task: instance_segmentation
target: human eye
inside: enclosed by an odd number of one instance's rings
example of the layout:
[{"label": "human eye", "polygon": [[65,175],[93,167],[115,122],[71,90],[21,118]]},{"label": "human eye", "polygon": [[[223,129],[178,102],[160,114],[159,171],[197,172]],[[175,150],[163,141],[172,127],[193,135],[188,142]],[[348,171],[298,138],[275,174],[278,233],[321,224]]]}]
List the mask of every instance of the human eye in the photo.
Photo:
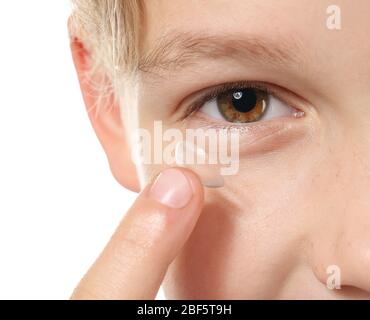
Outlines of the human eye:
[{"label": "human eye", "polygon": [[192,103],[188,110],[188,116],[195,113],[205,115],[214,121],[221,122],[225,122],[242,125],[255,122],[271,120],[282,117],[301,117],[305,113],[288,103],[279,97],[284,95],[283,89],[270,85],[260,83],[244,82],[237,82],[235,83],[229,83],[214,87],[207,91],[202,95],[196,101]]}]

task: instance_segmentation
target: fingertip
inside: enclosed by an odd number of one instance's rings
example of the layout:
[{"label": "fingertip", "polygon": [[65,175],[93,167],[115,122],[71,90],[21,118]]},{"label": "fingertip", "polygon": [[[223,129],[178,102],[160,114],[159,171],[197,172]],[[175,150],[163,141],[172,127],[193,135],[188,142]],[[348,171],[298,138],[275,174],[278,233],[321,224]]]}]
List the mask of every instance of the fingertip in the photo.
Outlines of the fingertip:
[{"label": "fingertip", "polygon": [[187,207],[190,203],[195,201],[199,202],[203,200],[203,186],[198,176],[190,170],[182,168],[173,167],[163,170],[155,179],[149,189],[148,196],[165,206],[175,209],[179,209]]},{"label": "fingertip", "polygon": [[177,170],[179,170],[185,175],[189,182],[191,186],[193,192],[193,196],[199,199],[197,200],[199,201],[203,201],[204,197],[204,187],[199,176],[193,171],[187,168],[182,168],[178,167]]}]

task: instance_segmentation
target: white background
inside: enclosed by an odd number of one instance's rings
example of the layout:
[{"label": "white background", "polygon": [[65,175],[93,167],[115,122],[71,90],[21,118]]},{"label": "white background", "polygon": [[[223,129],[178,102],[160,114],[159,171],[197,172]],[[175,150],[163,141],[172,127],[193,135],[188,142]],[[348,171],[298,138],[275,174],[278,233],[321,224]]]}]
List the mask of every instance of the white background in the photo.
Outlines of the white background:
[{"label": "white background", "polygon": [[68,0],[19,0],[15,1],[0,1],[0,191],[0,299],[67,299],[75,286],[102,249],[136,195],[124,189],[112,177],[104,154],[90,124],[84,107],[70,54],[66,23],[71,8]]}]

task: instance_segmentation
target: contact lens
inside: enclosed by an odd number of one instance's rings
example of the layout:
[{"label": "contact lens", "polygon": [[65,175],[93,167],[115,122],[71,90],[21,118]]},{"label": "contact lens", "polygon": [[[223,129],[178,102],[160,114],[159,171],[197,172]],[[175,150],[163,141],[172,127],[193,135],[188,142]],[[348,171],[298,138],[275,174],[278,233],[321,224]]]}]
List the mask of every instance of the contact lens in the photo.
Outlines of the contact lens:
[{"label": "contact lens", "polygon": [[220,166],[215,163],[209,163],[209,159],[211,159],[211,155],[207,153],[204,149],[194,145],[191,141],[184,140],[176,143],[175,156],[176,164],[181,167],[187,168],[195,172],[199,176],[202,183],[205,187],[214,188],[218,188],[224,186],[224,179],[220,171]]}]

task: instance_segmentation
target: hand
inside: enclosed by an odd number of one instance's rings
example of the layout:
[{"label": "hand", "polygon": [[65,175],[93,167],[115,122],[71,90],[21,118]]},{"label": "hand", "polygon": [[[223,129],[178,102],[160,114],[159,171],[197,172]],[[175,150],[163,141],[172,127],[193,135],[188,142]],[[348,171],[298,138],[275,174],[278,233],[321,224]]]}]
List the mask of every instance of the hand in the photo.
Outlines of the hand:
[{"label": "hand", "polygon": [[140,194],[134,204],[127,213],[103,251],[73,292],[71,299],[154,299],[162,282],[168,267],[185,243],[192,231],[200,214],[203,204],[203,187],[198,177],[189,170],[177,168],[171,168],[163,171],[152,184],[148,185]]}]

